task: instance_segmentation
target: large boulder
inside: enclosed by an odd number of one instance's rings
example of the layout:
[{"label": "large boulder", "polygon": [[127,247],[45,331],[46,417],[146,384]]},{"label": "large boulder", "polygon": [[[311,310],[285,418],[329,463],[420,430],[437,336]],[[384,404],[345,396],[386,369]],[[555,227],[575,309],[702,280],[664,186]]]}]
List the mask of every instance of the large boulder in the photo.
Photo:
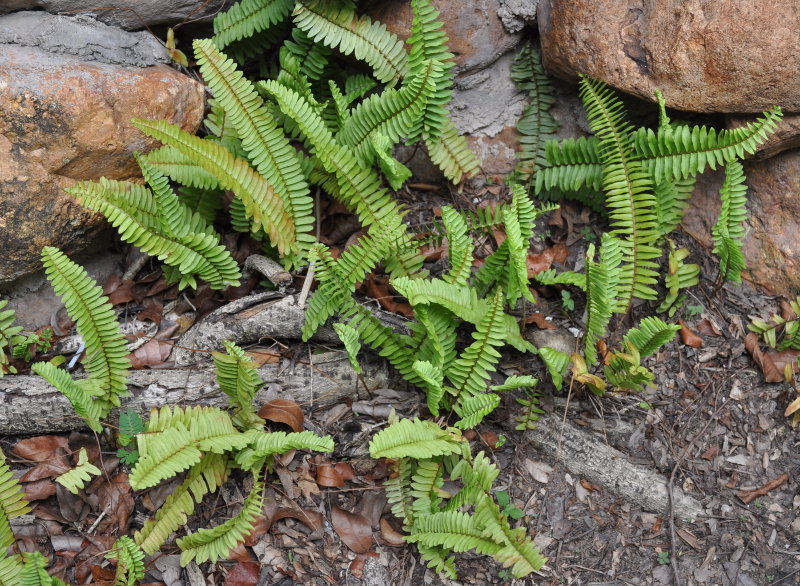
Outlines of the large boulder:
[{"label": "large boulder", "polygon": [[[787,151],[765,161],[750,161],[745,164],[746,182],[748,186],[748,215],[746,221],[746,232],[743,249],[748,268],[745,274],[755,284],[772,293],[792,296],[800,294],[800,207],[800,149]],[[701,174],[683,224],[684,228],[707,246],[711,248],[711,228],[716,222],[720,208],[719,189],[724,178],[723,172]]]},{"label": "large boulder", "polygon": [[541,0],[538,7],[538,22],[545,64],[549,71],[566,79],[574,79],[580,72],[600,79],[626,92],[651,100],[655,89],[662,89],[668,106],[681,110],[700,112],[761,112],[777,104],[789,111],[800,111],[800,61],[798,57],[800,22],[800,3],[777,0],[607,0]]},{"label": "large boulder", "polygon": [[235,0],[213,0],[206,2],[195,0],[103,0],[96,2],[88,2],[84,0],[4,0],[0,5],[0,14],[20,10],[42,9],[53,14],[73,15],[94,15],[100,22],[130,30],[141,29],[147,26],[162,24],[175,24],[190,20],[194,21],[211,17],[220,11],[228,8]]},{"label": "large boulder", "polygon": [[[17,13],[0,18],[0,251],[0,282],[6,282],[40,269],[39,254],[44,245],[58,246],[71,253],[87,246],[103,223],[103,219],[82,209],[63,189],[81,180],[100,178],[128,179],[140,176],[132,153],[152,149],[159,143],[148,138],[131,125],[130,118],[165,119],[194,133],[202,118],[204,105],[202,85],[158,61],[167,59],[156,45],[147,47],[153,39],[144,33],[127,33],[99,24],[39,13]],[[25,31],[27,26],[36,23],[46,31],[47,43],[59,38],[58,54],[42,47],[33,34],[13,36],[13,30]],[[87,55],[69,54],[73,50]],[[71,44],[73,39],[83,42]]]}]

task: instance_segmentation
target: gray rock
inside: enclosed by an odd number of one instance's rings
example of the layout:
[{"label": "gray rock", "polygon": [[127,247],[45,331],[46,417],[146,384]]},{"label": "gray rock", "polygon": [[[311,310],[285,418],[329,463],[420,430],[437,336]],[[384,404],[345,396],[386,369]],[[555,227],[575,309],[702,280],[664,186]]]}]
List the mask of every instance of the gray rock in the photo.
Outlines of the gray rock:
[{"label": "gray rock", "polygon": [[88,61],[123,66],[145,67],[170,61],[168,53],[155,37],[146,32],[132,33],[95,21],[92,17],[84,15],[74,17],[58,16],[38,11],[11,13],[0,18],[0,45],[8,45],[37,48],[51,54],[68,55],[79,57],[84,61]]},{"label": "gray rock", "polygon": [[191,20],[210,19],[217,13],[233,4],[233,0],[211,0],[205,5],[197,0],[104,0],[96,2],[86,2],[86,0],[5,0],[0,7],[0,14],[19,10],[42,9],[53,14],[93,14],[101,21],[107,24],[129,30],[139,29],[158,24],[174,24]]},{"label": "gray rock", "polygon": [[535,22],[536,11],[539,0],[499,0],[500,4],[497,11],[498,16],[501,20],[506,31],[512,34],[519,32],[526,26],[531,25]]}]

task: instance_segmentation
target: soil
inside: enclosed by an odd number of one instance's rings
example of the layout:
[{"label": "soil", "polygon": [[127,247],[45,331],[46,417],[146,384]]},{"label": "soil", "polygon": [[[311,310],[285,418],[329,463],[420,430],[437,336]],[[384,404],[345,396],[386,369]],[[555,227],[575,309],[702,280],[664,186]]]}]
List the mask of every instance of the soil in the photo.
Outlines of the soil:
[{"label": "soil", "polygon": [[[687,262],[700,262],[704,276],[677,314],[702,339],[700,347],[690,347],[677,338],[645,363],[654,370],[656,387],[643,393],[593,395],[578,388],[555,390],[539,361],[508,352],[503,359],[500,370],[534,372],[542,382],[542,405],[554,418],[592,433],[597,443],[616,447],[628,461],[654,470],[673,493],[683,492],[703,504],[703,516],[683,519],[672,510],[646,510],[620,495],[614,485],[601,485],[571,471],[570,454],[537,450],[528,433],[514,429],[519,409],[513,396],[505,396],[502,405],[475,431],[473,450],[485,449],[502,471],[495,488],[508,491],[512,504],[525,514],[515,524],[526,527],[549,561],[539,574],[513,581],[490,557],[458,554],[459,582],[447,580],[423,566],[414,547],[392,544],[397,538],[381,487],[387,468],[369,459],[367,442],[385,423],[385,416],[356,415],[347,402],[317,410],[305,408],[306,427],[333,436],[337,447],[331,461],[347,461],[346,467],[331,472],[321,457],[296,453],[281,459],[269,481],[264,516],[246,547],[237,549],[233,560],[178,569],[178,547],[169,543],[148,566],[151,583],[292,585],[296,584],[528,584],[633,585],[687,584],[751,586],[800,584],[800,498],[796,482],[800,436],[783,411],[797,394],[788,383],[768,384],[742,343],[750,320],[779,311],[779,299],[756,292],[749,284],[715,287],[716,261],[708,252],[680,232],[674,238],[693,253]],[[108,540],[92,537],[101,526],[112,537],[121,528],[101,525],[103,498],[84,498],[71,517],[63,508],[68,499],[60,490],[35,509],[27,529],[16,528],[23,548],[42,547],[65,575],[102,582],[101,551]],[[596,218],[567,204],[557,216],[544,220],[533,252],[545,254],[558,244],[570,253],[561,264],[571,269],[596,231]],[[191,531],[234,513],[251,486],[250,478],[234,476],[216,498],[208,498],[186,524]],[[411,222],[429,220],[432,202],[462,205],[503,195],[497,185],[485,184],[469,195],[418,191],[405,194]],[[581,306],[568,311],[559,291],[542,288],[533,311],[542,312],[557,329],[540,331],[537,336],[555,336],[580,326]],[[419,392],[400,386],[375,392],[369,403],[381,414],[389,403],[403,416],[425,415]],[[332,525],[335,507],[358,514],[367,521],[367,550],[354,554],[350,540],[359,527],[346,531]],[[135,529],[170,489],[165,487],[135,495],[130,522]],[[73,434],[69,446],[96,443],[92,436]],[[644,303],[632,309],[636,319],[655,312]],[[108,453],[109,476],[124,471]],[[65,536],[82,537],[71,549],[63,546]],[[620,321],[613,329],[622,333],[634,322]],[[1,446],[8,455],[16,440],[8,438]],[[20,468],[21,458],[9,457],[15,468]],[[320,468],[329,472],[321,483]]]}]

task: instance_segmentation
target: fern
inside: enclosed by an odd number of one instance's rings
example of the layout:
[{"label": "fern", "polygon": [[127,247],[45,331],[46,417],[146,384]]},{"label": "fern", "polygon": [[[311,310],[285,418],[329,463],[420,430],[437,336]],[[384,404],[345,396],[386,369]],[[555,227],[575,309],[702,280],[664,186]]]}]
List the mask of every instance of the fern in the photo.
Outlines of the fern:
[{"label": "fern", "polygon": [[116,541],[111,550],[106,554],[105,558],[117,562],[117,567],[115,575],[115,586],[135,586],[137,582],[143,579],[145,574],[144,553],[133,541],[129,536],[121,536]]},{"label": "fern", "polygon": [[300,248],[307,248],[313,241],[311,230],[313,222],[312,205],[308,187],[300,167],[296,152],[265,108],[253,85],[236,68],[235,64],[221,53],[207,40],[195,40],[194,45],[202,76],[222,108],[228,113],[255,170],[266,179],[280,197],[295,227]]},{"label": "fern", "polygon": [[534,179],[539,169],[547,165],[545,150],[546,140],[552,138],[560,125],[549,112],[555,101],[552,95],[552,83],[545,72],[538,54],[531,44],[526,44],[518,53],[512,66],[511,77],[519,89],[526,92],[530,101],[526,106],[517,124],[517,129],[520,134],[520,149],[517,155],[518,162],[510,181],[529,185]]},{"label": "fern", "polygon": [[86,345],[86,357],[84,366],[89,375],[88,379],[75,383],[69,375],[47,363],[36,363],[30,368],[63,391],[76,409],[96,431],[100,429],[97,419],[105,416],[111,408],[120,404],[120,397],[127,395],[126,377],[130,364],[126,356],[128,352],[113,309],[101,290],[81,267],[70,260],[58,249],[46,246],[41,253],[48,279],[66,307]]},{"label": "fern", "polygon": [[214,34],[213,41],[218,49],[222,49],[235,41],[239,41],[274,26],[289,16],[294,5],[294,0],[240,0],[226,11],[217,15],[213,20]]},{"label": "fern", "polygon": [[143,156],[148,164],[159,172],[186,187],[211,190],[220,188],[220,181],[211,173],[198,164],[191,158],[180,151],[170,146],[162,146]]},{"label": "fern", "polygon": [[726,164],[726,178],[720,191],[722,202],[722,208],[717,222],[712,230],[712,238],[715,246],[713,252],[720,255],[720,274],[723,280],[730,280],[737,283],[741,283],[741,273],[746,267],[742,246],[742,241],[744,237],[744,221],[746,217],[746,192],[747,188],[744,182],[743,166],[738,162],[734,161]]},{"label": "fern", "polygon": [[86,482],[90,481],[92,476],[99,476],[102,471],[89,462],[87,450],[82,447],[79,452],[77,465],[72,469],[67,472],[60,475],[55,480],[73,494],[78,494],[78,492],[84,489]]},{"label": "fern", "polygon": [[263,497],[263,484],[255,473],[254,478],[254,485],[244,502],[244,506],[239,514],[225,522],[211,529],[200,528],[197,532],[177,540],[177,545],[182,551],[180,561],[181,565],[185,566],[193,560],[197,563],[208,561],[214,563],[221,558],[225,558],[232,549],[244,541],[245,537],[253,530],[253,523],[261,512]]},{"label": "fern", "polygon": [[295,25],[315,41],[338,50],[345,55],[354,54],[355,58],[367,62],[373,69],[375,77],[382,82],[392,84],[406,76],[408,69],[408,59],[401,41],[394,35],[388,32],[384,24],[374,23],[366,16],[357,16],[351,4],[338,2],[334,0],[299,0],[294,9],[293,15]]},{"label": "fern", "polygon": [[657,295],[651,285],[656,282],[656,264],[652,261],[662,253],[653,245],[658,236],[653,208],[654,204],[653,183],[645,168],[630,156],[632,126],[623,120],[623,105],[604,84],[583,76],[581,80],[581,97],[586,107],[590,125],[600,142],[600,154],[604,169],[603,186],[606,196],[606,203],[612,223],[611,235],[619,237],[623,254],[623,262],[619,277],[617,311],[626,312],[633,298],[654,299]]},{"label": "fern", "polygon": [[148,556],[156,552],[172,533],[185,524],[188,516],[194,511],[195,503],[200,502],[205,495],[216,490],[225,482],[228,476],[228,455],[216,454],[205,454],[201,461],[193,466],[182,483],[167,498],[154,517],[146,521],[141,529],[134,534],[134,541]]},{"label": "fern", "polygon": [[441,455],[461,452],[462,439],[459,431],[451,428],[444,430],[434,423],[415,418],[401,420],[375,435],[370,442],[370,455],[374,458],[406,458],[423,459]]},{"label": "fern", "polygon": [[642,358],[652,355],[665,344],[674,339],[675,333],[680,330],[680,325],[675,324],[669,325],[657,317],[646,317],[640,323],[640,329],[632,328],[624,335],[624,342],[629,342],[638,352]]},{"label": "fern", "polygon": [[539,355],[547,367],[553,383],[557,389],[561,389],[563,383],[563,379],[569,366],[570,360],[570,355],[555,349],[548,347],[540,347],[538,350]]},{"label": "fern", "polygon": [[222,391],[229,397],[229,401],[236,411],[233,417],[234,424],[241,429],[262,426],[265,421],[255,413],[253,406],[253,399],[258,388],[263,384],[257,372],[257,365],[246,357],[244,351],[232,342],[224,341],[227,354],[213,353],[213,359],[218,383]]},{"label": "fern", "polygon": [[469,147],[464,137],[460,134],[449,118],[444,124],[438,139],[427,139],[425,142],[431,161],[441,169],[447,179],[454,183],[458,184],[464,179],[474,176],[479,168],[479,162],[473,151]]},{"label": "fern", "polygon": [[596,362],[596,350],[597,342],[605,335],[607,326],[613,313],[615,301],[617,279],[615,275],[618,269],[622,248],[622,242],[604,233],[603,237],[601,258],[598,263],[593,259],[595,249],[593,244],[589,245],[586,258],[587,273],[586,277],[587,309],[586,331],[584,337],[584,354],[594,365]]},{"label": "fern", "polygon": [[655,201],[654,214],[656,218],[657,229],[659,236],[663,236],[675,230],[680,223],[687,208],[689,199],[695,187],[696,177],[690,177],[685,179],[675,180],[666,180],[655,183],[654,189]]},{"label": "fern", "polygon": [[246,435],[248,442],[245,448],[236,454],[236,461],[243,469],[253,469],[257,467],[267,459],[275,455],[298,449],[321,452],[332,452],[334,447],[333,442],[329,436],[321,437],[309,431],[293,433],[277,432],[268,433],[257,430],[250,430]]},{"label": "fern", "polygon": [[423,138],[432,141],[438,140],[449,120],[449,114],[446,108],[452,97],[454,56],[448,49],[447,44],[449,39],[444,31],[443,23],[439,20],[440,14],[433,6],[430,0],[411,0],[413,16],[410,35],[407,42],[410,47],[409,68],[412,73],[424,70],[428,61],[438,62],[442,68],[441,73],[437,76],[433,93],[427,98],[422,115],[415,120],[408,137],[409,143]]},{"label": "fern", "polygon": [[636,157],[656,180],[680,180],[702,172],[707,166],[713,169],[755,152],[758,146],[764,143],[770,133],[774,132],[782,115],[780,107],[775,106],[754,122],[735,129],[717,131],[712,128],[691,126],[660,126],[657,131],[641,128],[632,136],[632,145]]},{"label": "fern", "polygon": [[464,552],[474,549],[478,554],[495,555],[501,550],[501,546],[490,538],[483,535],[483,531],[475,522],[475,517],[468,514],[454,511],[445,511],[417,518],[414,527],[412,534],[405,538],[408,542],[421,544],[428,547],[440,546],[444,545],[456,552]]},{"label": "fern", "polygon": [[0,450],[0,547],[3,551],[14,543],[14,538],[9,521],[31,511],[28,501],[24,498],[24,494],[18,481],[13,475],[6,461],[4,454]]},{"label": "fern", "polygon": [[681,290],[695,285],[699,283],[699,277],[700,269],[699,265],[691,263],[686,265],[683,261],[691,254],[686,248],[676,249],[675,245],[672,241],[668,239],[670,250],[668,258],[668,272],[665,278],[665,282],[667,289],[667,293],[663,302],[658,308],[658,312],[669,312],[670,317],[674,314],[677,308],[676,306]]},{"label": "fern", "polygon": [[244,161],[234,157],[223,147],[213,142],[190,135],[177,126],[161,121],[149,121],[133,119],[132,123],[144,133],[174,147],[217,178],[221,186],[234,192],[243,202],[256,227],[264,230],[281,254],[290,256],[298,252],[297,229],[281,198],[275,194],[271,186]]},{"label": "fern", "polygon": [[[16,315],[14,310],[10,310],[0,311],[0,379],[7,372],[15,373],[15,369],[9,364],[9,356],[13,354],[13,346],[23,338],[17,334],[23,330],[22,326],[13,326],[16,319]],[[0,300],[0,310],[8,304],[7,300]]]},{"label": "fern", "polygon": [[353,369],[357,374],[361,374],[362,370],[358,361],[357,356],[361,348],[358,331],[353,327],[345,323],[335,323],[333,327],[343,344],[347,353],[349,361]]},{"label": "fern", "polygon": [[470,429],[475,427],[490,413],[496,409],[500,402],[500,397],[493,393],[485,393],[472,396],[455,405],[454,409],[461,419],[453,425],[460,429]]},{"label": "fern", "polygon": [[243,448],[249,443],[246,435],[239,432],[235,429],[229,415],[220,409],[207,407],[199,407],[183,409],[175,407],[170,414],[169,409],[159,414],[163,418],[166,414],[167,420],[161,422],[162,429],[158,429],[158,421],[155,416],[155,410],[148,427],[148,432],[137,436],[137,444],[140,457],[130,476],[131,485],[136,491],[152,486],[165,479],[190,468],[199,462],[205,452],[222,453]]}]

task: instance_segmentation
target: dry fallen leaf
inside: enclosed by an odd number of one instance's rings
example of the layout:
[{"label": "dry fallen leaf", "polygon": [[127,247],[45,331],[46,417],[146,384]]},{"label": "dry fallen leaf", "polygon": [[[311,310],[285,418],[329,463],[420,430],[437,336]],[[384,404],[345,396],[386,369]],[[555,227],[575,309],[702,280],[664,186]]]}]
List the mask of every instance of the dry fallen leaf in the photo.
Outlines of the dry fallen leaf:
[{"label": "dry fallen leaf", "polygon": [[268,402],[259,410],[258,415],[262,418],[271,421],[286,424],[295,432],[299,432],[303,430],[304,415],[299,405],[295,402],[288,399],[279,398]]},{"label": "dry fallen leaf", "polygon": [[13,454],[22,458],[35,462],[44,462],[52,459],[54,451],[58,448],[68,451],[68,438],[63,436],[49,435],[42,435],[21,440],[11,450]]},{"label": "dry fallen leaf", "polygon": [[372,529],[368,520],[362,515],[349,512],[342,509],[334,505],[331,508],[331,523],[335,531],[346,545],[355,553],[364,553],[370,550],[372,546]]},{"label": "dry fallen leaf", "polygon": [[375,552],[369,552],[356,555],[349,567],[350,574],[360,579],[363,575],[365,564],[369,558],[376,558],[380,556]]},{"label": "dry fallen leaf", "polygon": [[525,467],[529,474],[537,481],[544,484],[549,483],[549,474],[553,473],[553,468],[544,462],[537,462],[526,458],[525,463]]},{"label": "dry fallen leaf", "polygon": [[380,521],[380,527],[381,537],[386,544],[392,546],[404,546],[406,543],[403,534],[402,534],[394,529],[389,522],[382,518]]},{"label": "dry fallen leaf", "polygon": [[700,551],[702,549],[697,537],[687,530],[682,528],[678,528],[677,533],[680,538],[696,551]]},{"label": "dry fallen leaf", "polygon": [[703,341],[701,337],[689,328],[685,322],[680,318],[679,323],[681,327],[680,333],[682,342],[684,345],[695,348],[703,347]]},{"label": "dry fallen leaf", "polygon": [[165,362],[172,350],[173,346],[160,340],[153,338],[138,348],[131,354],[128,357],[131,363],[131,367],[135,369],[141,369],[147,366],[154,366],[159,365]]},{"label": "dry fallen leaf", "polygon": [[746,491],[741,491],[737,492],[737,496],[746,504],[748,504],[760,496],[765,496],[771,491],[787,482],[789,478],[788,474],[785,473],[780,476],[770,481],[758,489]]},{"label": "dry fallen leaf", "polygon": [[795,350],[773,351],[763,352],[759,345],[758,335],[752,332],[745,336],[744,343],[745,347],[752,357],[754,361],[762,371],[766,382],[783,382],[785,379],[784,371],[788,364],[795,372],[797,372],[797,357],[800,356],[800,351]]},{"label": "dry fallen leaf", "polygon": [[532,323],[536,325],[539,329],[556,329],[556,325],[546,319],[546,317],[543,313],[535,312],[525,318],[524,322],[526,325]]},{"label": "dry fallen leaf", "polygon": [[238,563],[230,569],[225,579],[224,586],[253,586],[258,584],[260,575],[260,563],[252,561],[246,561]]},{"label": "dry fallen leaf", "polygon": [[339,487],[343,486],[345,482],[353,478],[354,474],[351,466],[345,462],[333,464],[329,462],[322,462],[317,465],[316,481],[318,485],[328,487]]}]

